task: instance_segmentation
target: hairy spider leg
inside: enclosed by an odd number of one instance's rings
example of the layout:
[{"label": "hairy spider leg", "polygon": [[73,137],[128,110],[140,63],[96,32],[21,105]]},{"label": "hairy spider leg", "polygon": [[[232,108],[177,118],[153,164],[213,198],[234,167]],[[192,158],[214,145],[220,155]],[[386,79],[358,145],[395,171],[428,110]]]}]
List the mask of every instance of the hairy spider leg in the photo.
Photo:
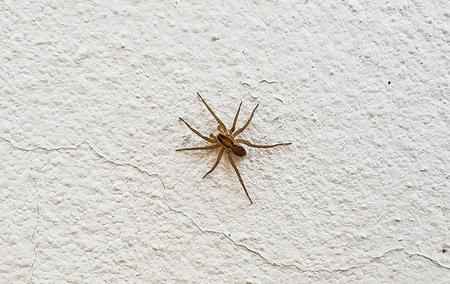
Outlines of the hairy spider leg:
[{"label": "hairy spider leg", "polygon": [[192,127],[184,120],[180,117],[179,118],[190,130],[203,139],[209,142],[214,143],[215,141],[215,140],[208,137],[202,134],[197,130]]},{"label": "hairy spider leg", "polygon": [[234,118],[232,126],[229,131],[231,135],[235,130],[237,122],[240,112],[241,107],[242,105],[242,101],[239,105],[237,112]]},{"label": "hairy spider leg", "polygon": [[213,166],[202,178],[203,179],[209,174],[213,172],[216,168],[221,160],[222,157],[225,150],[225,148],[222,148],[218,155],[217,159],[214,165]]},{"label": "hairy spider leg", "polygon": [[215,144],[213,145],[201,147],[197,147],[185,148],[177,149],[174,151],[179,151],[196,150],[207,150],[214,149],[222,146],[218,145],[220,144]]},{"label": "hairy spider leg", "polygon": [[225,132],[226,130],[226,126],[224,124],[218,117],[215,113],[210,107],[207,103],[201,96],[197,91],[198,98],[199,97],[206,107],[211,114],[219,124],[220,129],[218,130]]},{"label": "hairy spider leg", "polygon": [[233,137],[235,137],[239,134],[241,133],[247,128],[251,121],[257,108],[258,108],[259,104],[257,104],[253,110],[249,118],[243,127],[239,129],[231,135],[233,135]]},{"label": "hairy spider leg", "polygon": [[241,143],[246,145],[250,147],[257,148],[270,148],[285,145],[290,145],[293,143],[281,143],[269,145],[262,145],[254,144],[246,140],[242,139],[236,139],[235,142],[237,143]]},{"label": "hairy spider leg", "polygon": [[232,157],[232,152],[228,152],[228,158],[230,163],[235,171],[242,186],[251,204],[252,203],[253,203],[252,199],[251,199],[243,181],[243,180],[235,163]]}]

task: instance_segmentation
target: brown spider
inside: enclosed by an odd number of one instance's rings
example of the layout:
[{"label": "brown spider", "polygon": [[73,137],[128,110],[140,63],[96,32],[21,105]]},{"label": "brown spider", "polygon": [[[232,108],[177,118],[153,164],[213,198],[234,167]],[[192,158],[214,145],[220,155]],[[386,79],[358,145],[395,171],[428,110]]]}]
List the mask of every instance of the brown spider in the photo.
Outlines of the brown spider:
[{"label": "brown spider", "polygon": [[270,145],[257,145],[243,139],[236,139],[236,136],[243,132],[248,127],[259,104],[254,108],[249,118],[242,128],[235,130],[242,103],[241,101],[233,121],[232,127],[228,130],[222,121],[218,117],[197,91],[198,96],[211,114],[218,123],[217,130],[220,132],[216,135],[212,134],[208,137],[204,135],[189,125],[186,121],[181,118],[179,118],[187,127],[197,135],[208,142],[213,144],[208,146],[177,149],[175,151],[200,150],[208,150],[217,148],[221,148],[216,161],[212,168],[202,177],[204,178],[209,174],[213,172],[218,165],[225,151],[226,152],[230,163],[236,173],[241,184],[250,202],[253,203],[245,186],[239,171],[232,157],[232,153],[238,156],[246,156],[246,149],[240,144],[244,144],[250,147],[257,148],[270,148],[283,145],[289,145],[293,143],[281,143]]}]

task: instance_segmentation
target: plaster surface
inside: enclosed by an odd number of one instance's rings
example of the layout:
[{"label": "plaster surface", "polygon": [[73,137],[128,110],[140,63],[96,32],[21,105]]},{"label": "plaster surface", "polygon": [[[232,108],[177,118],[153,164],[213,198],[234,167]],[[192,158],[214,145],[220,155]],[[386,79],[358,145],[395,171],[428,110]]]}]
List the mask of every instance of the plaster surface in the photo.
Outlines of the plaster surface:
[{"label": "plaster surface", "polygon": [[[447,283],[450,278],[450,178],[449,59],[450,5],[448,1],[206,1],[67,1],[3,1],[0,9],[0,283]],[[267,150],[248,149],[248,155],[237,162],[255,204],[250,205],[226,158],[209,178],[201,179],[214,163],[217,152],[177,153],[177,148],[204,144],[178,120],[179,115],[208,135],[217,126],[196,97],[198,90],[226,123],[230,123],[240,101],[244,101],[240,122],[241,126],[256,104],[261,103],[250,128],[241,136],[258,143],[293,142],[292,146]]]}]

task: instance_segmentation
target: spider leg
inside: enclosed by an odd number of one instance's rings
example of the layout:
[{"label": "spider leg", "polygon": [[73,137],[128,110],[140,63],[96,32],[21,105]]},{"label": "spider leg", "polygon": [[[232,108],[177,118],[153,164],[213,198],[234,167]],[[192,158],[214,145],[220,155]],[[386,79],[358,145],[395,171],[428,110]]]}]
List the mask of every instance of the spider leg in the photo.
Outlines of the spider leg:
[{"label": "spider leg", "polygon": [[177,149],[174,151],[179,151],[196,150],[207,150],[214,149],[220,147],[220,145],[218,144],[214,144],[214,145],[199,147],[195,147],[185,148]]},{"label": "spider leg", "polygon": [[230,133],[233,133],[236,127],[237,122],[239,115],[242,104],[242,102],[241,102],[238,108],[236,115],[235,115],[232,127],[230,129]]},{"label": "spider leg", "polygon": [[258,108],[259,104],[257,104],[253,110],[250,117],[249,118],[243,127],[239,129],[234,133],[233,132],[233,137],[235,137],[239,134],[241,133],[247,128],[251,121],[257,108]]},{"label": "spider leg", "polygon": [[214,142],[216,141],[212,139],[206,136],[205,136],[202,134],[197,130],[192,127],[184,120],[180,117],[179,118],[190,130],[203,139],[209,142]]},{"label": "spider leg", "polygon": [[202,177],[203,180],[206,176],[214,171],[218,165],[222,157],[225,150],[225,148],[223,148],[219,153],[216,161],[212,168]]},{"label": "spider leg", "polygon": [[269,145],[262,145],[254,144],[246,140],[242,139],[236,139],[235,142],[244,144],[250,147],[257,148],[271,148],[284,145],[290,145],[293,143],[281,143]]},{"label": "spider leg", "polygon": [[253,203],[252,199],[251,199],[243,181],[243,180],[235,163],[232,157],[232,152],[228,152],[228,158],[230,163],[235,171],[242,186],[251,204],[252,203]]},{"label": "spider leg", "polygon": [[225,132],[226,128],[224,124],[218,117],[215,113],[206,102],[197,91],[198,98],[199,97],[206,107],[211,114],[219,124],[219,127],[224,130]]}]

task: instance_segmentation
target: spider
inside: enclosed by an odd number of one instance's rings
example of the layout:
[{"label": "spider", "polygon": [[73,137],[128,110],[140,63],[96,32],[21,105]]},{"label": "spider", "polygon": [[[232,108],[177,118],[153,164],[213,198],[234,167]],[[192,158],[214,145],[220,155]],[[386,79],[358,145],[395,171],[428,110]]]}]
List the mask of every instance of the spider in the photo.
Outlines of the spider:
[{"label": "spider", "polygon": [[233,154],[237,156],[241,157],[246,155],[246,149],[240,144],[243,144],[253,148],[270,148],[285,145],[289,145],[293,143],[281,143],[270,145],[258,145],[243,139],[237,139],[236,137],[244,131],[249,125],[259,104],[256,105],[244,126],[236,130],[236,126],[242,104],[242,102],[240,103],[232,125],[230,129],[227,129],[224,123],[219,118],[197,91],[198,97],[203,103],[219,125],[218,125],[217,129],[219,133],[215,135],[211,133],[209,137],[202,134],[197,130],[192,127],[184,120],[180,116],[179,118],[190,130],[204,140],[212,144],[207,146],[176,149],[176,151],[207,150],[221,148],[214,165],[202,178],[204,178],[215,170],[221,160],[224,153],[226,153],[229,161],[235,172],[250,202],[253,203],[233,158]]}]

